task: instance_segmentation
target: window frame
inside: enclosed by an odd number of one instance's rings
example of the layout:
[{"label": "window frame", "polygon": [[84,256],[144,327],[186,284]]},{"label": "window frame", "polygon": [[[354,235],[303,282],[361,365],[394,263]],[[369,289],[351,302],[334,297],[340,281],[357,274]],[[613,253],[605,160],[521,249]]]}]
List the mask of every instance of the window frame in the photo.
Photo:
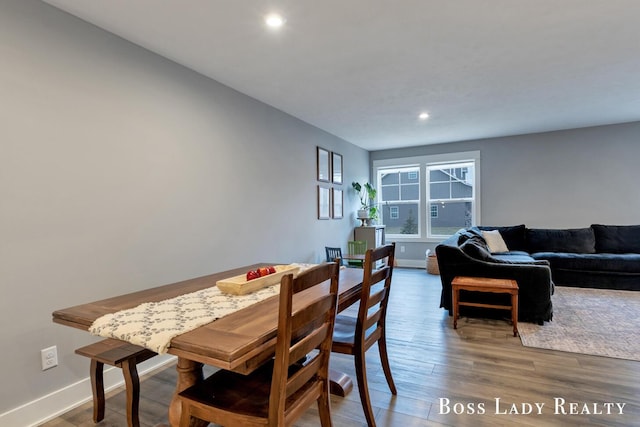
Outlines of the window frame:
[{"label": "window frame", "polygon": [[[419,230],[417,236],[409,236],[401,234],[392,234],[386,233],[387,239],[391,237],[394,241],[417,242],[439,242],[450,236],[444,235],[432,235],[430,227],[431,212],[429,208],[429,191],[430,185],[428,171],[428,166],[434,166],[455,163],[473,163],[474,167],[472,207],[472,225],[481,224],[481,164],[480,151],[470,151],[466,152],[449,153],[399,158],[381,159],[372,161],[373,176],[376,182],[378,181],[379,170],[388,169],[396,169],[419,166],[420,184],[418,226]],[[378,191],[377,203],[383,206],[381,191]]]}]

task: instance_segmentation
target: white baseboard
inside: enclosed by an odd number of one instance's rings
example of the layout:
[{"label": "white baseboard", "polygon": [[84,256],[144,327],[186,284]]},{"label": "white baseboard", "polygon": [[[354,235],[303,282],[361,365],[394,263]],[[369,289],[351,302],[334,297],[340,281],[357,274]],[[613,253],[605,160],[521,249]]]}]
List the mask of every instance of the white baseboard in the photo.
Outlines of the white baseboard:
[{"label": "white baseboard", "polygon": [[[0,415],[0,426],[7,427],[34,427],[46,422],[87,402],[92,400],[91,386],[89,377],[23,405],[6,412]],[[139,376],[144,375],[158,369],[162,368],[176,360],[176,356],[162,355],[143,362],[138,367]],[[104,368],[104,375],[105,393],[124,384],[123,376],[119,368]]]},{"label": "white baseboard", "polygon": [[413,268],[418,268],[425,269],[426,272],[426,260],[406,259],[402,259],[396,258],[397,265],[398,267]]}]

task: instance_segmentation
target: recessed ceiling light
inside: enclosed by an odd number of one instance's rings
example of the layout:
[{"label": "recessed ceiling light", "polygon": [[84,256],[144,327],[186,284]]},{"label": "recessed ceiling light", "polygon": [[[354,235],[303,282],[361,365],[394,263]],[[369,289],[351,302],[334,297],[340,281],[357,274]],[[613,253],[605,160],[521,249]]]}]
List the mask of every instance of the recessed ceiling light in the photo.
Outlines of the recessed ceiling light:
[{"label": "recessed ceiling light", "polygon": [[276,13],[271,13],[265,17],[265,22],[269,27],[274,28],[278,28],[282,26],[286,21],[282,16]]},{"label": "recessed ceiling light", "polygon": [[420,113],[418,117],[419,117],[420,120],[425,120],[429,118],[429,114],[427,112],[423,112],[421,113]]}]

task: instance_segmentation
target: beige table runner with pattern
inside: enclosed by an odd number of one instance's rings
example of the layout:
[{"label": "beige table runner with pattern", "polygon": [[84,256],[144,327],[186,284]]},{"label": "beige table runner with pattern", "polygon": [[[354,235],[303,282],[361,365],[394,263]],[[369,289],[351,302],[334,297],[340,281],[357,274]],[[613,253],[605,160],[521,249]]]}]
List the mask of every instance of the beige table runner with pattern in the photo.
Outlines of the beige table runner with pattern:
[{"label": "beige table runner with pattern", "polygon": [[[167,353],[172,338],[271,297],[279,294],[280,285],[276,284],[246,295],[233,295],[224,293],[216,286],[162,301],[145,303],[133,308],[120,311],[102,316],[94,321],[89,330],[91,334],[109,338],[114,338],[147,348],[159,354]],[[292,264],[300,267],[300,272],[316,264],[297,264]]]}]

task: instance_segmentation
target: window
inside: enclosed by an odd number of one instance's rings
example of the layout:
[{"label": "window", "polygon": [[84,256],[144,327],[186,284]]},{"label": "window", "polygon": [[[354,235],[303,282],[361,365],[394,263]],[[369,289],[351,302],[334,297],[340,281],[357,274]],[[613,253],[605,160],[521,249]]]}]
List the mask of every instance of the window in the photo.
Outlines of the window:
[{"label": "window", "polygon": [[390,219],[399,219],[399,208],[396,206],[391,206],[389,209],[390,215]]},{"label": "window", "polygon": [[373,164],[377,180],[378,195],[381,223],[386,225],[386,236],[395,239],[418,239],[424,241],[440,241],[449,236],[459,229],[477,224],[480,220],[479,186],[480,182],[479,169],[480,156],[478,151],[397,159],[374,160]]},{"label": "window", "polygon": [[377,180],[379,200],[381,207],[381,218],[386,227],[386,235],[419,236],[420,194],[420,166],[405,166],[392,168],[382,168],[377,171]]},{"label": "window", "polygon": [[[429,176],[427,204],[431,214],[428,226],[429,236],[447,236],[451,235],[461,228],[473,226],[474,182],[474,162],[462,162],[432,165],[427,165],[427,172]],[[436,217],[432,214],[436,211]]]}]

